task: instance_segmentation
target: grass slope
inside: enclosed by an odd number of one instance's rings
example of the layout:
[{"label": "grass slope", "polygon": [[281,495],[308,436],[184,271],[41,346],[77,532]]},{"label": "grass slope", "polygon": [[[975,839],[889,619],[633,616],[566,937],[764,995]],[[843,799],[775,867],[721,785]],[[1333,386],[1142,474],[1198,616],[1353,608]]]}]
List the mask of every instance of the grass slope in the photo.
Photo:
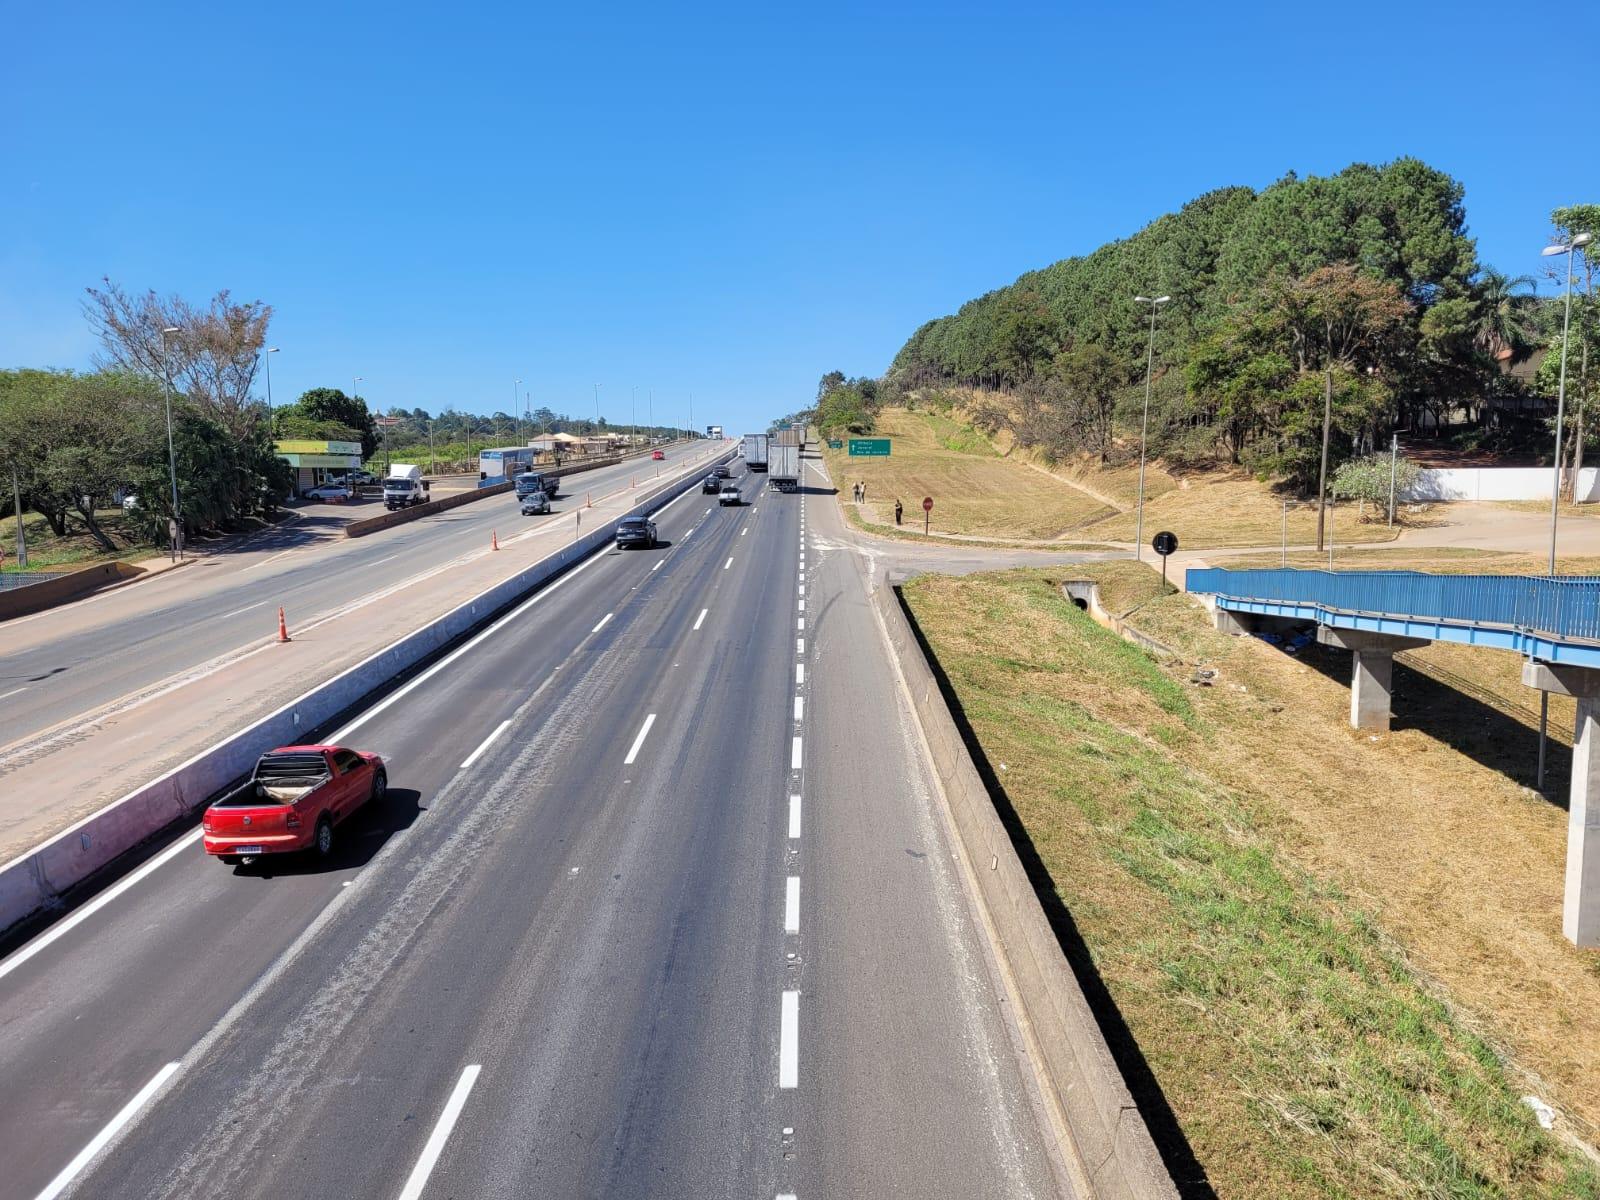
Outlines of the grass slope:
[{"label": "grass slope", "polygon": [[1219,668],[1218,686],[1198,689],[1088,619],[1059,594],[1059,570],[915,579],[904,593],[1095,964],[1217,1194],[1228,1197],[1597,1197],[1600,1178],[1591,1162],[1539,1126],[1519,1098],[1527,1083],[1497,1047],[1509,1043],[1550,1081],[1540,1093],[1573,1110],[1593,1112],[1600,1062],[1600,976],[1559,937],[1560,811],[1525,799],[1490,769],[1413,731],[1372,745],[1340,728],[1343,685],[1251,639],[1222,639],[1186,596],[1160,596],[1149,569],[1119,562],[1092,567],[1112,608],[1139,608],[1140,627]]}]

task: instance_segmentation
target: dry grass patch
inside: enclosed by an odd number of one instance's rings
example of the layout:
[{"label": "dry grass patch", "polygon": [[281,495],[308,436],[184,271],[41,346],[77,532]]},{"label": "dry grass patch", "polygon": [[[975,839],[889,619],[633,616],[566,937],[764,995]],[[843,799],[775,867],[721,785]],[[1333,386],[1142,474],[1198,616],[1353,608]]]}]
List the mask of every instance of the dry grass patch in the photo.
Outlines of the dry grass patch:
[{"label": "dry grass patch", "polygon": [[1160,594],[1148,568],[1121,562],[1069,570],[1100,579],[1108,607],[1138,606],[1137,626],[1219,671],[1216,687],[1192,687],[1187,668],[1165,669],[1076,610],[1054,586],[1068,568],[913,580],[905,595],[1104,980],[1218,1194],[1231,1197],[1600,1196],[1600,1177],[1588,1160],[1540,1129],[1518,1096],[1531,1089],[1568,1111],[1580,1131],[1600,1113],[1600,972],[1558,932],[1564,814],[1456,748],[1448,731],[1415,727],[1370,742],[1345,728],[1349,696],[1338,667],[1293,659],[1257,641],[1216,635],[1191,597]]},{"label": "dry grass patch", "polygon": [[1112,510],[1095,498],[1045,474],[999,456],[983,438],[964,425],[934,413],[885,408],[872,436],[892,439],[892,454],[886,458],[850,457],[845,449],[834,451],[823,444],[828,468],[846,503],[853,483],[864,479],[868,487],[867,519],[874,524],[893,526],[893,502],[898,496],[904,505],[906,526],[922,527],[921,499],[930,495],[935,501],[932,524],[936,532],[1002,539],[1050,540],[1064,536],[1068,531]]}]

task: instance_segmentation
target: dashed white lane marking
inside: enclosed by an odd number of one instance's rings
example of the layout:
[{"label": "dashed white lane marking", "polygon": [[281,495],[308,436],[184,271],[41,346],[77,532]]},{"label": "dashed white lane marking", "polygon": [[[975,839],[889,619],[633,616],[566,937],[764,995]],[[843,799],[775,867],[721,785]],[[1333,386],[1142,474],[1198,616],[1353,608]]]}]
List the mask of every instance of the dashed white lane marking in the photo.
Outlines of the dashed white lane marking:
[{"label": "dashed white lane marking", "polygon": [[805,611],[805,601],[803,598],[798,601],[798,611],[803,612]]},{"label": "dashed white lane marking", "polygon": [[740,534],[741,537],[745,536],[748,532],[748,526],[742,528]]},{"label": "dashed white lane marking", "polygon": [[725,570],[732,566],[731,565],[733,558],[730,556],[725,563],[723,570]]},{"label": "dashed white lane marking", "polygon": [[805,594],[805,585],[803,582],[798,585],[799,595],[804,596]]},{"label": "dashed white lane marking", "polygon": [[380,559],[373,563],[368,564],[370,568],[391,561],[401,556],[397,553]]},{"label": "dashed white lane marking", "polygon": [[805,651],[805,638],[797,638],[797,655],[803,656]]},{"label": "dashed white lane marking", "polygon": [[656,718],[656,714],[650,713],[646,718],[625,759],[625,765],[633,764]]},{"label": "dashed white lane marking", "polygon": [[293,552],[293,549],[280,552],[247,567],[241,569],[240,573],[244,573],[266,565]]},{"label": "dashed white lane marking", "polygon": [[2,694],[0,694],[0,700],[2,700],[26,691],[28,689],[25,685]]},{"label": "dashed white lane marking", "polygon": [[400,1195],[399,1200],[419,1200],[431,1174],[457,1121],[481,1070],[481,1065],[473,1064],[466,1067],[451,1094]]},{"label": "dashed white lane marking", "polygon": [[135,1115],[179,1068],[179,1063],[173,1062],[165,1065],[59,1173],[38,1194],[35,1200],[53,1200],[67,1188],[73,1180]]},{"label": "dashed white lane marking", "polygon": [[797,674],[796,681],[797,685],[804,685],[805,675],[805,665],[799,662],[796,667]]},{"label": "dashed white lane marking", "polygon": [[779,1088],[790,1089],[798,1086],[798,991],[784,991],[782,995],[779,1058]]},{"label": "dashed white lane marking", "polygon": [[708,609],[702,609],[693,626],[693,630],[698,631],[701,627],[708,613]]},{"label": "dashed white lane marking", "polygon": [[651,569],[652,572],[659,569],[664,563],[665,559],[663,558],[656,563]]},{"label": "dashed white lane marking", "polygon": [[794,699],[794,720],[797,722],[803,720],[803,708],[804,702],[803,697],[797,695]]},{"label": "dashed white lane marking", "polygon": [[597,624],[591,631],[591,633],[598,633],[612,618],[614,613],[608,612]]},{"label": "dashed white lane marking", "polygon": [[264,606],[269,602],[264,600],[232,611],[221,615],[217,620],[224,620]]},{"label": "dashed white lane marking", "polygon": [[802,737],[797,735],[792,739],[791,764],[791,769],[797,771],[801,769],[802,763]]},{"label": "dashed white lane marking", "polygon": [[507,718],[496,727],[460,765],[460,769],[464,770],[470,767],[492,744],[496,739],[500,737],[511,723],[511,719]]},{"label": "dashed white lane marking", "polygon": [[795,1193],[780,1193],[776,1195],[775,1200],[797,1200]]},{"label": "dashed white lane marking", "polygon": [[789,800],[788,825],[788,838],[798,840],[801,835],[801,822],[802,800],[800,795],[790,795]]},{"label": "dashed white lane marking", "polygon": [[797,629],[800,631],[804,631],[805,625],[805,619],[802,617],[797,617]]},{"label": "dashed white lane marking", "polygon": [[800,882],[799,876],[788,876],[786,883],[784,929],[786,933],[799,933],[799,924]]}]

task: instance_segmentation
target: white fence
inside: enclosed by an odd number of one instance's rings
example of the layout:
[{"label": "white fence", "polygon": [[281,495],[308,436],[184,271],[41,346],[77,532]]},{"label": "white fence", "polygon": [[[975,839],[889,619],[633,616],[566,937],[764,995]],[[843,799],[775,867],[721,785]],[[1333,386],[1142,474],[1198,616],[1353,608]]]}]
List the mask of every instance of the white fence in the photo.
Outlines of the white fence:
[{"label": "white fence", "polygon": [[[1411,501],[1466,501],[1547,500],[1551,497],[1552,468],[1503,468],[1423,468],[1417,483],[1405,493],[1404,499]],[[1586,467],[1580,470],[1576,498],[1580,504],[1600,501],[1600,468]]]}]

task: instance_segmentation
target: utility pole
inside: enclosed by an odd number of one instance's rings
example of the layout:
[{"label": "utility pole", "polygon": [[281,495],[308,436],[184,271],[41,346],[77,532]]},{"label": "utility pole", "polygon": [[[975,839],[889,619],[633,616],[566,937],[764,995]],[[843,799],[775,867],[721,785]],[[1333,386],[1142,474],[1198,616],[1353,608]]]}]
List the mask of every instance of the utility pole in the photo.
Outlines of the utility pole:
[{"label": "utility pole", "polygon": [[280,351],[277,347],[266,348],[264,355],[264,365],[269,405],[269,426],[273,439],[276,440],[276,415],[272,395],[271,374],[270,369],[271,355]]},{"label": "utility pole", "polygon": [[18,564],[20,570],[25,570],[27,566],[27,549],[20,495],[20,487],[18,474],[14,463],[11,469],[13,489],[14,511],[16,523]]},{"label": "utility pole", "polygon": [[172,418],[172,386],[170,376],[170,365],[167,339],[169,334],[180,332],[179,327],[165,327],[162,331],[162,348],[163,374],[165,385],[167,438],[169,449],[169,472],[172,512],[171,525],[172,533],[170,553],[181,562],[183,555],[183,532],[177,480]]},{"label": "utility pole", "polygon": [[1392,432],[1391,451],[1391,465],[1388,512],[1388,526],[1393,527],[1395,516],[1396,494],[1397,452],[1398,432]]},{"label": "utility pole", "polygon": [[1327,479],[1331,424],[1331,407],[1333,383],[1333,368],[1330,348],[1328,352],[1330,356],[1326,365],[1325,382],[1325,399],[1322,434],[1318,500],[1317,547],[1319,552],[1324,548],[1326,513]]},{"label": "utility pole", "polygon": [[1148,418],[1153,374],[1153,342],[1158,308],[1170,300],[1170,296],[1165,295],[1154,298],[1135,296],[1135,303],[1150,304],[1150,325],[1147,355],[1147,369],[1145,395],[1141,428],[1140,459],[1135,545],[1136,560],[1142,561],[1142,518],[1144,503]]}]

